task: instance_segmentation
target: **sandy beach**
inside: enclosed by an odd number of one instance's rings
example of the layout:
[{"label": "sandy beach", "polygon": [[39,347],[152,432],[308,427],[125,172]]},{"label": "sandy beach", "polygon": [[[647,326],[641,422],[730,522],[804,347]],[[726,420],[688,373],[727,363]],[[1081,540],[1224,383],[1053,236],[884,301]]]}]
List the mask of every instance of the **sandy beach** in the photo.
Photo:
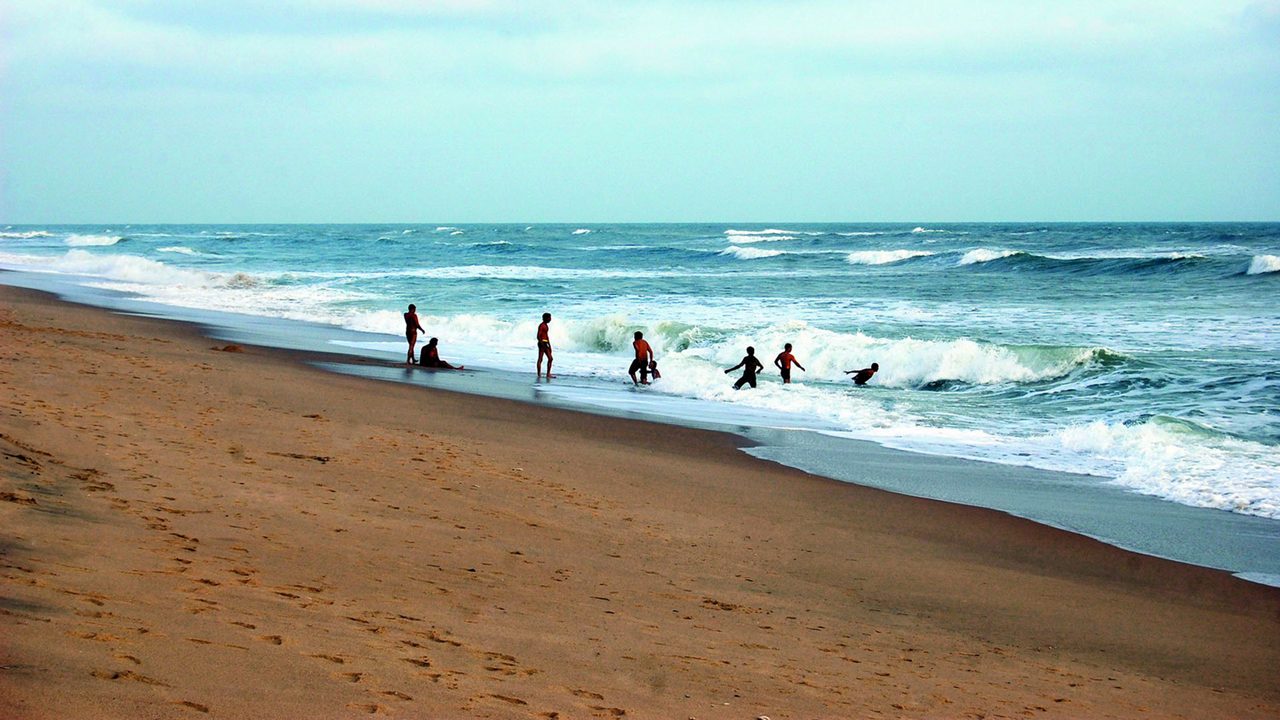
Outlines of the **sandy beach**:
[{"label": "sandy beach", "polygon": [[1280,716],[1280,592],[1218,572],[1131,553],[1001,513],[906,497],[828,480],[748,457],[733,436],[329,374],[305,365],[301,354],[214,342],[190,326],[65,304],[39,292],[0,288],[0,718],[332,717],[753,718],[881,717],[1270,718]]}]

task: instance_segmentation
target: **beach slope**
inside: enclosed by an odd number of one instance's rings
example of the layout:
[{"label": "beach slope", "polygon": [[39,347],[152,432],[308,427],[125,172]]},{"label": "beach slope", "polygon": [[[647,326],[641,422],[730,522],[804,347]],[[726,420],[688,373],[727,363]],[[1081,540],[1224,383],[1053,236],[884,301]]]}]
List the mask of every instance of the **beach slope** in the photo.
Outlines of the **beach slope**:
[{"label": "beach slope", "polygon": [[279,350],[223,347],[188,326],[70,305],[36,292],[0,286],[0,718],[516,717],[755,718],[870,717],[1259,718],[1280,716],[1280,592],[1209,570],[1137,555],[1000,513],[910,498],[819,478],[746,456],[729,435],[616,419],[324,373]]}]

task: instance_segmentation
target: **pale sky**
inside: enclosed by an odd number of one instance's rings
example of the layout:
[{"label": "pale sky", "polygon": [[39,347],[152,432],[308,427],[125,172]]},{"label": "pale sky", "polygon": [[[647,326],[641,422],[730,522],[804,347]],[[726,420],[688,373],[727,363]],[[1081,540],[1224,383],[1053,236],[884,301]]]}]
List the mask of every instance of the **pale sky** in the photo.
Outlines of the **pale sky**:
[{"label": "pale sky", "polygon": [[434,222],[1280,220],[1280,0],[895,1],[743,0],[508,2],[504,0],[0,0],[0,223],[245,222]]}]

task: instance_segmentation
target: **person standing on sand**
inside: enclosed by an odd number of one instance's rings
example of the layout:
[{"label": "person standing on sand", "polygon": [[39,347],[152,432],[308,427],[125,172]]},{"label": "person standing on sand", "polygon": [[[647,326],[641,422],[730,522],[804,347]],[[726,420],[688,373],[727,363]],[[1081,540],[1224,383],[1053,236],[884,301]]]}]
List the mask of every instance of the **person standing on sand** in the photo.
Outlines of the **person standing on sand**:
[{"label": "person standing on sand", "polygon": [[406,363],[408,365],[414,365],[414,354],[418,332],[425,332],[425,330],[420,324],[416,311],[416,305],[410,304],[408,307],[408,312],[404,313],[404,318],[406,325],[406,336],[408,343],[408,353]]},{"label": "person standing on sand", "polygon": [[551,313],[543,313],[541,323],[538,327],[537,336],[538,355],[536,368],[536,377],[542,377],[542,364],[544,355],[547,362],[546,378],[550,379],[554,377],[551,372],[553,357],[551,344],[549,338],[549,324],[552,318]]},{"label": "person standing on sand", "polygon": [[775,358],[775,366],[779,368],[781,375],[784,384],[790,384],[790,368],[793,363],[797,367],[803,371],[807,371],[794,356],[792,353],[792,343],[786,343],[784,347],[784,351]]},{"label": "person standing on sand", "polygon": [[[643,384],[649,385],[648,376],[651,362],[655,368],[656,364],[653,352],[649,344],[644,340],[642,331],[635,331],[634,336],[633,347],[635,351],[635,357],[630,366],[628,373],[635,385]],[[637,382],[636,373],[640,372],[640,378]]]},{"label": "person standing on sand", "polygon": [[746,348],[746,354],[740,363],[724,371],[726,375],[742,367],[743,369],[743,375],[733,386],[735,390],[739,389],[745,384],[750,384],[752,388],[756,388],[757,384],[756,373],[764,369],[764,365],[754,356],[754,347],[750,346]]},{"label": "person standing on sand", "polygon": [[855,375],[852,379],[855,384],[859,386],[864,386],[871,377],[878,371],[879,367],[877,363],[872,363],[870,367],[859,370],[844,371],[845,374],[851,374]]}]

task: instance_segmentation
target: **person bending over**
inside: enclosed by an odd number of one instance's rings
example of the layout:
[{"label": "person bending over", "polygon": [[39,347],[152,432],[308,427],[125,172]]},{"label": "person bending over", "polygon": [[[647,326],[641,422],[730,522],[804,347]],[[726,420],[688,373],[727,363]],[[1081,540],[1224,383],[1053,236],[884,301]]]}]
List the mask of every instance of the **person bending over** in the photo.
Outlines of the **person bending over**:
[{"label": "person bending over", "polygon": [[845,374],[852,374],[854,383],[859,386],[864,386],[871,377],[878,371],[879,367],[877,363],[872,363],[870,367],[857,370],[844,371]]}]

